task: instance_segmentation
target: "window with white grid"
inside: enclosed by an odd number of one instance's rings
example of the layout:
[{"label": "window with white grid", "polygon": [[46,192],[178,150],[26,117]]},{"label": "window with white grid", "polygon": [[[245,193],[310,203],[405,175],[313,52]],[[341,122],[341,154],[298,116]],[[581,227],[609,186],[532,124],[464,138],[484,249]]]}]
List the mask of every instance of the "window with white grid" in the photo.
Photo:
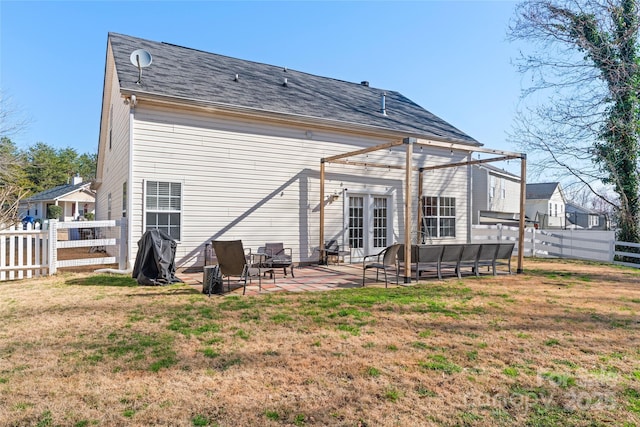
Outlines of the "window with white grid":
[{"label": "window with white grid", "polygon": [[432,238],[443,237],[455,237],[456,221],[456,199],[453,197],[442,197],[428,196],[423,198],[423,218],[422,231]]},{"label": "window with white grid", "polygon": [[364,197],[355,197],[351,196],[349,199],[349,243],[351,248],[364,248]]},{"label": "window with white grid", "polygon": [[373,200],[373,220],[374,242],[374,247],[381,248],[387,246],[387,198],[375,197]]},{"label": "window with white grid", "polygon": [[165,231],[172,238],[176,240],[180,240],[181,228],[181,222],[182,188],[181,183],[171,182],[151,181],[147,181],[145,191],[145,208],[146,230],[157,229]]}]

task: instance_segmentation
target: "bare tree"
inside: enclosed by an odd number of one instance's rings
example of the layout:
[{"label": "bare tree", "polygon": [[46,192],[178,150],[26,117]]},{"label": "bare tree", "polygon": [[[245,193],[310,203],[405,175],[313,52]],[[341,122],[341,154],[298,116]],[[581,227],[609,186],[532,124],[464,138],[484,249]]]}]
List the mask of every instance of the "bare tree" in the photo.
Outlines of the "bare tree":
[{"label": "bare tree", "polygon": [[9,138],[23,131],[28,124],[28,120],[24,118],[14,102],[0,91],[0,229],[18,222],[18,208],[20,200],[28,194],[24,184],[23,162],[14,143]]},{"label": "bare tree", "polygon": [[[638,34],[638,6],[636,0],[529,0],[520,4],[509,32],[513,40],[525,40],[534,46],[532,53],[522,53],[517,62],[518,70],[531,78],[531,84],[523,93],[523,106],[519,112],[511,139],[521,144],[526,151],[539,154],[538,170],[559,178],[570,177],[616,209],[620,228],[618,239],[640,243],[640,168],[638,162],[640,155],[639,101],[638,96],[640,85]],[[617,197],[611,198],[607,191],[599,191],[599,183],[609,184]]]}]

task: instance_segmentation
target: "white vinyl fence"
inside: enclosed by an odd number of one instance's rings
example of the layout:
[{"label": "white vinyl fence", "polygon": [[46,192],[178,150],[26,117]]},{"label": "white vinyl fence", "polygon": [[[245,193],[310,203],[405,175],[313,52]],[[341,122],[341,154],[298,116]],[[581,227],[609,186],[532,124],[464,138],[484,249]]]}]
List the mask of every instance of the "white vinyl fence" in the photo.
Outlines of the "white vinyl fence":
[{"label": "white vinyl fence", "polygon": [[[25,230],[22,225],[13,226],[0,232],[0,281],[28,278],[55,274],[58,268],[111,264],[118,263],[120,269],[126,268],[126,236],[126,218],[121,220],[95,221],[60,222],[54,219],[44,223],[41,229],[28,224]],[[58,260],[58,249],[87,247],[87,253],[96,251],[105,252],[105,257],[90,257],[66,260]],[[107,251],[114,255],[106,255]]]},{"label": "white vinyl fence", "polygon": [[[566,258],[581,259],[608,262],[640,268],[640,254],[617,249],[627,247],[640,248],[639,244],[615,241],[615,231],[568,229],[570,230],[537,230],[533,228],[525,229],[524,256]],[[518,227],[498,225],[472,225],[473,242],[492,241],[518,241]],[[623,256],[637,260],[637,262],[622,262],[615,259]],[[517,244],[513,253],[517,253],[518,248]]]}]

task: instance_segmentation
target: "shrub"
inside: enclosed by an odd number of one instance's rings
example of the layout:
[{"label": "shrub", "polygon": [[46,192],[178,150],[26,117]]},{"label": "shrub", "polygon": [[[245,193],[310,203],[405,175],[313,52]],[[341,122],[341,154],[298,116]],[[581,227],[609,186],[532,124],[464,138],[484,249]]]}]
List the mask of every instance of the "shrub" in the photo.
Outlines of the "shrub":
[{"label": "shrub", "polygon": [[52,205],[47,207],[47,219],[58,219],[62,214],[62,207],[56,205]]}]

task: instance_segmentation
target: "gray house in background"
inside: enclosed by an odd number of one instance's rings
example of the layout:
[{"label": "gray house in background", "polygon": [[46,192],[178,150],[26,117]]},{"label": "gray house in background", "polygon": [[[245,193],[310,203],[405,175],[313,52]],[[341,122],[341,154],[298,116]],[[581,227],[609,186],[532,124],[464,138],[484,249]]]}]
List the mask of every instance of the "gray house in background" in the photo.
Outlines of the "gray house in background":
[{"label": "gray house in background", "polygon": [[610,223],[609,219],[606,215],[584,207],[572,202],[566,202],[566,209],[567,227],[570,227],[583,229],[606,230],[610,229]]}]

